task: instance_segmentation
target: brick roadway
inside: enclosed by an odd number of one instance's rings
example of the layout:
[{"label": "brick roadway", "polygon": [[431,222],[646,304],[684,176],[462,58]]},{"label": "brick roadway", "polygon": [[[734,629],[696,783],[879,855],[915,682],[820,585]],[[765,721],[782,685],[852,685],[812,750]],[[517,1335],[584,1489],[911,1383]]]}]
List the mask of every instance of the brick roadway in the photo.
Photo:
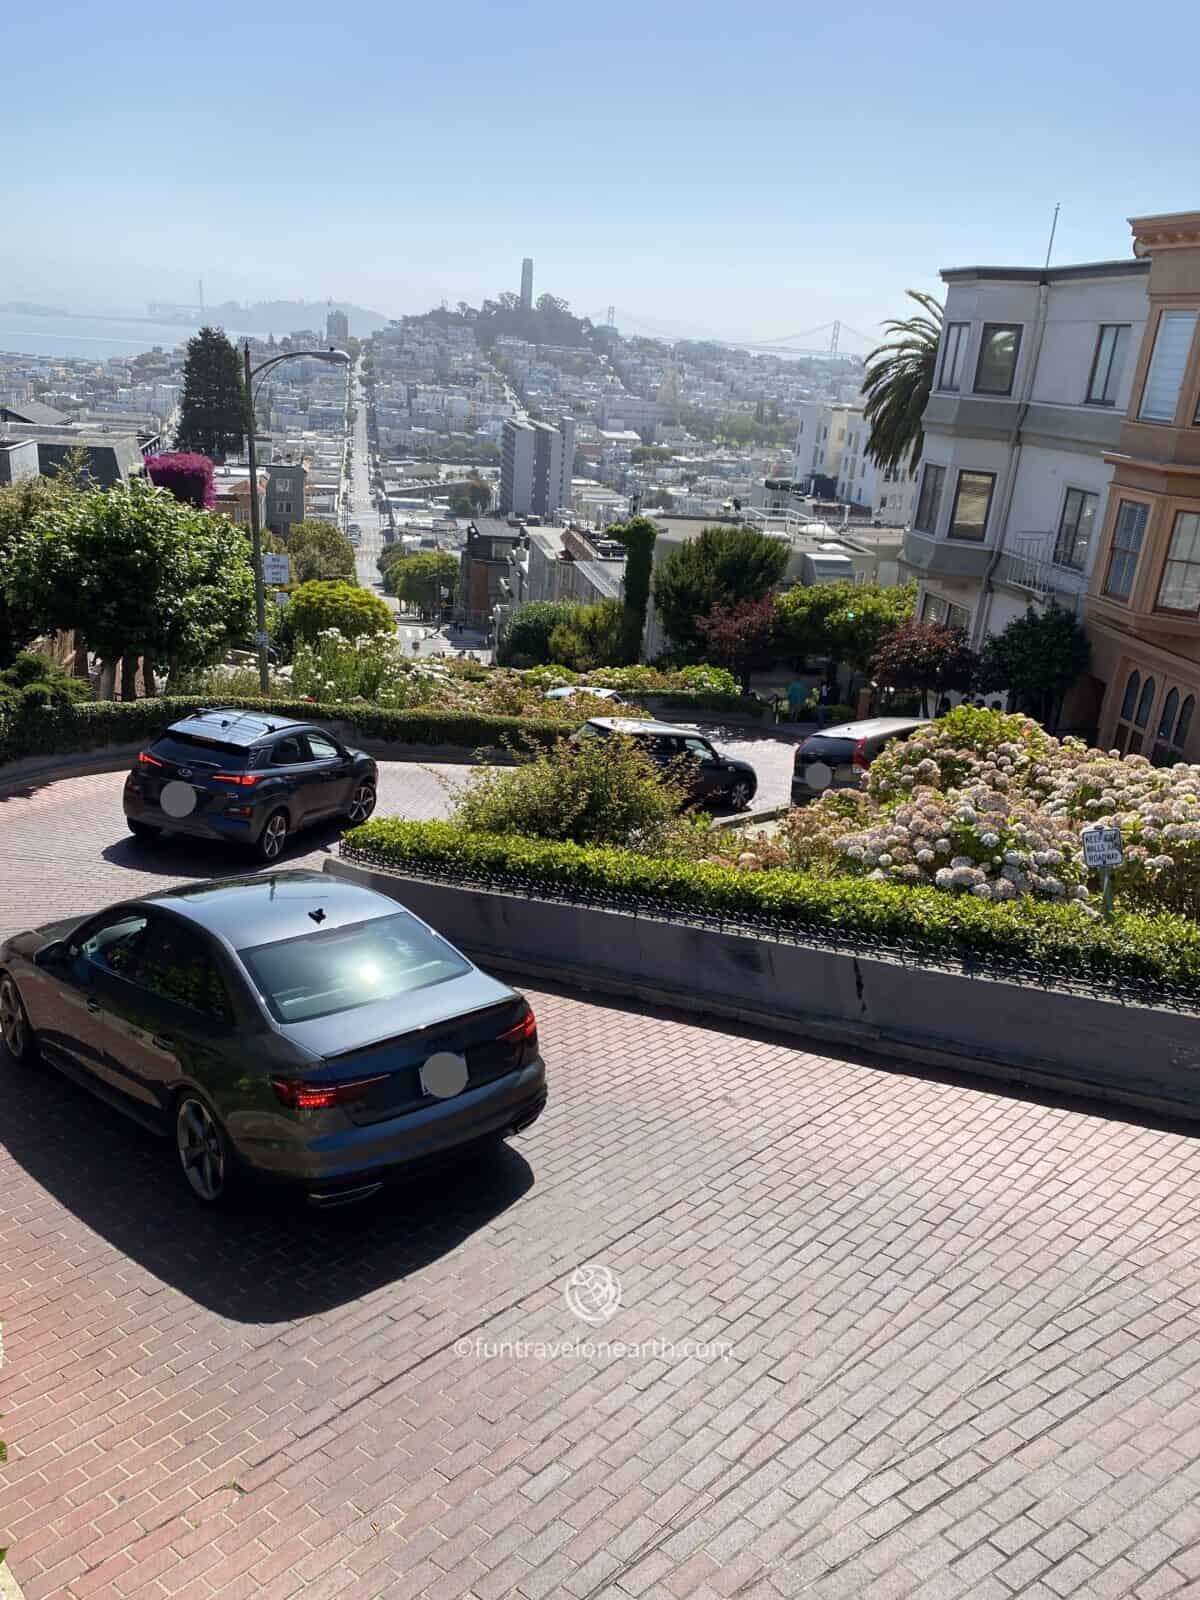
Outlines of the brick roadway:
[{"label": "brick roadway", "polygon": [[[1200,1589],[1199,1145],[1183,1131],[1004,1093],[660,1013],[531,988],[554,1081],[549,1112],[519,1143],[400,1190],[383,1205],[322,1217],[292,1205],[220,1219],[198,1210],[173,1178],[169,1151],[55,1075],[0,1066],[0,1307],[4,1321],[0,1538],[28,1597],[459,1597],[855,1597],[1162,1596]],[[71,821],[74,792],[94,814],[103,792],[91,778],[31,807],[23,859],[9,844],[21,812],[2,808],[7,894],[24,859],[22,916],[60,894],[43,843]],[[563,1292],[582,1262],[616,1274],[621,1304],[602,1329],[578,1319]],[[685,1340],[728,1341],[728,1356],[685,1351]],[[607,1340],[664,1346],[623,1354],[594,1344]],[[553,1343],[583,1338],[594,1348],[555,1352]]]}]

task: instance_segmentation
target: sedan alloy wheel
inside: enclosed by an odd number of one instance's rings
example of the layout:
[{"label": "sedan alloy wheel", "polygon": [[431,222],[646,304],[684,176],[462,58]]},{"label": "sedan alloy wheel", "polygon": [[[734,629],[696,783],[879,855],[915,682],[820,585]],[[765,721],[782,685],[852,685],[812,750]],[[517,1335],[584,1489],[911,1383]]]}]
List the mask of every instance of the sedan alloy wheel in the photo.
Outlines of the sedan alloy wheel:
[{"label": "sedan alloy wheel", "polygon": [[224,1138],[214,1116],[204,1102],[192,1095],[186,1095],[179,1103],[176,1115],[176,1142],[184,1174],[194,1193],[205,1203],[214,1204],[222,1198],[226,1187],[226,1150]]},{"label": "sedan alloy wheel", "polygon": [[9,1053],[16,1061],[24,1061],[29,1053],[32,1042],[27,1019],[19,993],[11,977],[6,975],[0,982],[0,1034]]}]

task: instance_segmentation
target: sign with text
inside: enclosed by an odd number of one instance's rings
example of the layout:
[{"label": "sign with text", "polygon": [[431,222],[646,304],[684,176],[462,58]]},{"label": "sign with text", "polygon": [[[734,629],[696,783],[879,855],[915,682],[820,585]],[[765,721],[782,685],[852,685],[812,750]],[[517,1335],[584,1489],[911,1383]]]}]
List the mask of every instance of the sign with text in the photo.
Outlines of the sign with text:
[{"label": "sign with text", "polygon": [[1080,830],[1086,866],[1093,869],[1105,869],[1122,865],[1124,860],[1122,836],[1119,827],[1097,824]]},{"label": "sign with text", "polygon": [[263,572],[264,582],[268,584],[288,584],[290,580],[290,557],[284,553],[265,553],[263,557]]}]

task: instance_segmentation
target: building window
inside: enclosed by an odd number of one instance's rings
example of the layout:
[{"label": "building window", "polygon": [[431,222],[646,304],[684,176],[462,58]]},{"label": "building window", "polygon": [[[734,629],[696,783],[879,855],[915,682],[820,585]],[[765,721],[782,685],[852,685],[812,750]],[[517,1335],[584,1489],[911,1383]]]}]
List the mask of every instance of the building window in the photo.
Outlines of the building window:
[{"label": "building window", "polygon": [[1067,491],[1056,541],[1053,560],[1055,564],[1079,571],[1085,570],[1098,501],[1096,494],[1072,488]]},{"label": "building window", "polygon": [[936,533],[945,476],[945,468],[931,464],[926,464],[923,472],[921,488],[913,526],[918,530],[932,534]]},{"label": "building window", "polygon": [[1179,396],[1197,321],[1197,313],[1190,311],[1163,311],[1160,315],[1153,351],[1144,387],[1139,415],[1140,420],[1173,423],[1178,405]]},{"label": "building window", "polygon": [[1200,607],[1200,513],[1180,513],[1176,516],[1167,558],[1160,583],[1156,604],[1156,609],[1195,613]]},{"label": "building window", "polygon": [[957,392],[960,386],[962,364],[969,327],[969,323],[950,323],[945,328],[943,338],[943,350],[938,388]]},{"label": "building window", "polygon": [[1022,332],[1022,325],[1013,325],[988,323],[984,325],[974,387],[977,393],[1008,396],[1012,391]]},{"label": "building window", "polygon": [[1108,406],[1115,405],[1117,391],[1123,372],[1131,330],[1129,325],[1101,325],[1088,385],[1087,403]]},{"label": "building window", "polygon": [[1142,680],[1138,671],[1133,670],[1127,681],[1120,716],[1115,733],[1115,746],[1122,755],[1140,753],[1156,692],[1156,682],[1152,676]]},{"label": "building window", "polygon": [[1110,559],[1104,589],[1105,596],[1127,601],[1131,594],[1148,518],[1148,506],[1135,502],[1121,501],[1115,522]]},{"label": "building window", "polygon": [[958,476],[954,503],[949,530],[950,538],[978,541],[984,540],[995,478],[995,473],[961,471]]},{"label": "building window", "polygon": [[965,631],[969,625],[970,614],[967,608],[950,603],[940,596],[928,592],[922,597],[921,620],[954,629]]}]

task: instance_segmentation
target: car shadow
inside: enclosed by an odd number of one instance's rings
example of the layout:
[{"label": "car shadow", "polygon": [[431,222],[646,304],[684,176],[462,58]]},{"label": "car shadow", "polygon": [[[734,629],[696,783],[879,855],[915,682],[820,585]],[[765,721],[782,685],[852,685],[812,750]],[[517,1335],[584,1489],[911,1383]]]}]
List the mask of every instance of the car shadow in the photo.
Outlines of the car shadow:
[{"label": "car shadow", "polygon": [[395,1183],[373,1199],[331,1211],[314,1210],[296,1191],[258,1191],[235,1210],[212,1212],[193,1199],[179,1176],[173,1144],[148,1132],[46,1065],[17,1067],[0,1047],[0,1087],[5,1109],[0,1145],[35,1183],[116,1250],[162,1282],[234,1323],[276,1324],[327,1311],[404,1278],[454,1250],[504,1212],[533,1186],[529,1165],[511,1144],[490,1144],[467,1150]]},{"label": "car shadow", "polygon": [[[252,851],[230,843],[177,834],[147,841],[128,834],[104,847],[99,854],[110,864],[144,874],[159,875],[169,879],[241,876],[267,869],[268,864]],[[348,825],[342,821],[320,824],[291,836],[278,860],[269,865],[274,868],[299,861],[315,852],[332,853]]]}]

